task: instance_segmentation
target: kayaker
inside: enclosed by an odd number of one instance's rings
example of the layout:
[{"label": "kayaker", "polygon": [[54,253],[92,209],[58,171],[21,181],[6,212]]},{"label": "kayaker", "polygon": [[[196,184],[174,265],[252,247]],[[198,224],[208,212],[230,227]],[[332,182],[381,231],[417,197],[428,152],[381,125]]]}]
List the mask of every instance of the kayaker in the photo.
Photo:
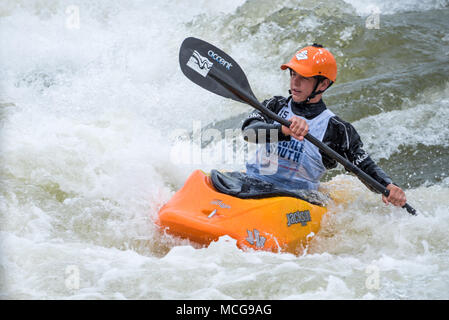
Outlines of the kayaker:
[{"label": "kayaker", "polygon": [[[289,62],[281,66],[282,70],[290,70],[290,97],[275,96],[263,102],[266,107],[283,118],[289,120],[292,124],[289,128],[267,117],[258,110],[254,111],[243,121],[242,130],[246,141],[260,144],[255,158],[246,164],[247,174],[289,190],[302,189],[314,190],[318,189],[320,179],[327,169],[335,168],[337,163],[304,138],[308,132],[357,166],[366,173],[390,190],[389,198],[382,195],[382,199],[385,204],[391,203],[396,206],[403,206],[406,202],[406,197],[404,191],[392,182],[391,178],[379,167],[363,149],[363,144],[358,134],[353,126],[340,118],[327,108],[322,98],[323,93],[335,82],[337,74],[337,67],[335,59],[331,53],[321,45],[314,44],[298,51]],[[371,187],[367,185],[369,189],[375,192]]]}]

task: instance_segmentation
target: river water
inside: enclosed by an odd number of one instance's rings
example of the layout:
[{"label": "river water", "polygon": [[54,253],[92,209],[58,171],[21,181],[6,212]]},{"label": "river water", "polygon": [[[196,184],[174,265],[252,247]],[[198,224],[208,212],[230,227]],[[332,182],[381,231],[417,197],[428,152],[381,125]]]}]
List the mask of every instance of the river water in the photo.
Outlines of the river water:
[{"label": "river water", "polygon": [[[59,1],[55,0],[17,1],[3,0],[0,5],[0,170],[2,185],[0,196],[0,297],[4,299],[449,299],[449,249],[447,231],[449,227],[449,2],[445,0],[398,1],[376,0],[298,1],[236,0],[220,2],[205,1]],[[160,233],[154,223],[159,208],[181,187],[193,169],[244,169],[244,162],[212,157],[231,153],[236,149],[224,139],[225,130],[238,130],[250,107],[209,93],[187,80],[178,67],[178,51],[184,37],[199,37],[226,51],[242,66],[258,100],[288,93],[288,74],[278,69],[298,48],[318,41],[334,52],[339,68],[337,81],[323,98],[331,110],[355,126],[369,154],[406,192],[409,202],[420,214],[412,218],[405,210],[384,205],[379,197],[340,167],[327,173],[323,187],[345,194],[346,202],[330,204],[321,229],[303,255],[240,251],[227,236],[205,248]],[[197,128],[217,128],[224,138],[203,145],[201,158],[190,139]],[[175,132],[187,132],[185,139],[177,139]]]}]

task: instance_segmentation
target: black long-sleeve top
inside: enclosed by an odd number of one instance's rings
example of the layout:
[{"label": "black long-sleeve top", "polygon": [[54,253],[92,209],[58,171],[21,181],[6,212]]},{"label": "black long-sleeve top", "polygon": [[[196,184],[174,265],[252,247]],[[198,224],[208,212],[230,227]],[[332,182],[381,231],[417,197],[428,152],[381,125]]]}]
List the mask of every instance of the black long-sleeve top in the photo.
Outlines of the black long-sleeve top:
[{"label": "black long-sleeve top", "polygon": [[[367,174],[383,185],[386,186],[392,182],[391,178],[373,161],[366,151],[362,150],[363,144],[359,135],[351,124],[341,119],[337,116],[333,116],[330,120],[322,142],[358,167]],[[242,127],[244,139],[249,142],[258,143],[258,138],[259,130],[263,130],[264,134],[264,142],[271,142],[270,130],[277,129],[277,141],[288,141],[292,138],[283,134],[281,128],[282,125],[265,116],[262,112],[256,110],[249,115],[244,121]],[[326,109],[326,104],[321,100],[314,104],[297,103],[292,100],[291,107],[294,114],[309,119],[314,118]],[[279,96],[263,101],[263,105],[275,113],[278,114],[283,107],[287,105],[292,96],[287,98]],[[328,170],[337,167],[337,162],[324,153],[320,151],[323,163]],[[248,130],[253,130],[252,135],[244,132]],[[371,186],[367,185],[370,190],[377,192]],[[253,137],[254,140],[249,141],[249,137]]]}]

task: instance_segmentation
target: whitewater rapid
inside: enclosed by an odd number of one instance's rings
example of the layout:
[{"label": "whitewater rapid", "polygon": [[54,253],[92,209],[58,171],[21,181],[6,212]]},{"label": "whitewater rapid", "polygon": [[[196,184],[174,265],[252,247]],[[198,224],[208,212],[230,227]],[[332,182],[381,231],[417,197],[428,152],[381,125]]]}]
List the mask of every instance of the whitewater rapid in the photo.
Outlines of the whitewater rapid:
[{"label": "whitewater rapid", "polygon": [[[0,298],[5,299],[447,299],[449,295],[449,249],[447,240],[449,197],[448,161],[449,155],[447,56],[440,54],[449,44],[444,28],[448,15],[448,1],[368,1],[267,1],[118,1],[7,1],[0,4],[0,171],[2,182],[0,197]],[[206,248],[160,233],[154,223],[159,209],[179,189],[194,169],[244,170],[243,161],[197,161],[191,153],[194,147],[189,138],[196,126],[225,127],[237,131],[244,116],[252,110],[247,106],[212,94],[186,80],[178,67],[178,50],[184,38],[194,35],[218,46],[235,58],[245,71],[258,99],[287,94],[288,76],[278,68],[297,48],[317,38],[333,48],[341,70],[339,81],[329,90],[328,107],[353,123],[364,141],[366,150],[406,189],[408,200],[420,213],[413,218],[402,209],[384,205],[379,197],[341,168],[334,170],[323,185],[330,190],[347,190],[348,201],[341,204],[331,203],[322,227],[303,255],[240,251],[227,236]],[[213,156],[218,148],[231,153],[234,147],[221,139],[203,147],[202,153]],[[389,53],[382,63],[375,62],[383,53],[375,48],[400,37],[405,54],[388,45],[382,50]],[[366,30],[365,20],[378,10],[380,14],[380,29]],[[422,35],[430,33],[440,41],[434,52],[424,51],[434,45]],[[173,130],[186,133],[186,139],[176,139]],[[412,38],[422,36],[422,48],[415,45]],[[418,21],[414,28],[408,28],[409,21]]]}]

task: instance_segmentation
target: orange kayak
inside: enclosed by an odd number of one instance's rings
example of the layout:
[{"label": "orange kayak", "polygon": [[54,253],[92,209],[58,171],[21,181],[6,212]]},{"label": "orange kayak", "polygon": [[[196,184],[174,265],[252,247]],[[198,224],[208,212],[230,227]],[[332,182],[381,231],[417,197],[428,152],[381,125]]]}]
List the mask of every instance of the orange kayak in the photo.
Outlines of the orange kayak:
[{"label": "orange kayak", "polygon": [[190,176],[183,186],[159,212],[157,224],[169,234],[181,237],[203,245],[208,245],[223,235],[227,235],[236,239],[238,248],[283,252],[300,253],[315,234],[319,231],[321,220],[327,209],[321,206],[290,196],[280,196],[258,199],[242,199],[219,192],[214,188],[210,176],[199,170],[195,170]]}]

